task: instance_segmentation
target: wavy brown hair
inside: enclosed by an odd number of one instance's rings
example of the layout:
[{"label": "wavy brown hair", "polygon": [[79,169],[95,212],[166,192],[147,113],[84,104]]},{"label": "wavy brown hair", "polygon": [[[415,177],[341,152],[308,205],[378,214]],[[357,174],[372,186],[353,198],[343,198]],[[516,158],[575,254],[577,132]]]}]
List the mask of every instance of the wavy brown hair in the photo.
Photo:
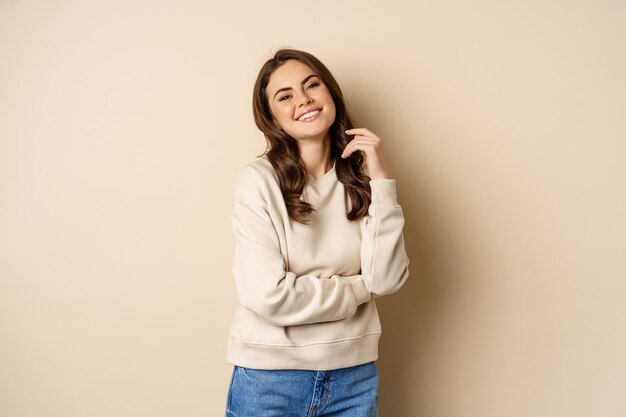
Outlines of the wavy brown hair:
[{"label": "wavy brown hair", "polygon": [[334,77],[325,65],[310,53],[293,49],[280,49],[262,65],[255,84],[253,94],[253,112],[256,125],[263,133],[267,142],[267,148],[259,157],[266,155],[278,176],[279,184],[290,218],[301,223],[309,223],[308,215],[316,209],[309,203],[299,199],[308,180],[305,166],[301,158],[299,148],[296,140],[274,123],[266,93],[270,77],[275,70],[289,60],[295,59],[308,66],[322,81],[329,91],[336,108],[336,119],[329,129],[331,144],[331,155],[335,162],[335,169],[338,180],[343,184],[351,202],[351,209],[346,215],[348,220],[358,219],[366,214],[371,203],[371,189],[369,183],[370,177],[363,172],[364,157],[361,152],[355,151],[347,158],[341,158],[342,151],[352,139],[344,131],[354,127],[345,104],[342,92]]}]

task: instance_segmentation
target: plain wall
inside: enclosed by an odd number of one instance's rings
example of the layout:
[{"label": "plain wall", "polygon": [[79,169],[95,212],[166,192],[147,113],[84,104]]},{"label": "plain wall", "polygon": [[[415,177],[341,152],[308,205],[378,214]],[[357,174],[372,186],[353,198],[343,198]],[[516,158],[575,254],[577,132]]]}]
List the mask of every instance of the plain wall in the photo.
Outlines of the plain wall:
[{"label": "plain wall", "polygon": [[316,1],[211,2],[207,1],[0,1],[0,414],[4,417],[223,416],[232,366],[226,363],[226,338],[237,300],[231,266],[234,244],[229,215],[236,172],[264,150],[265,140],[254,124],[251,109],[252,87],[261,64],[280,46],[311,51],[331,69],[343,90],[355,122],[383,137],[388,162],[397,180],[398,196],[406,217],[405,238],[411,263],[409,280],[399,293],[377,300],[383,328],[379,355],[381,417],[622,417],[626,415],[626,81],[626,4],[622,1]]}]

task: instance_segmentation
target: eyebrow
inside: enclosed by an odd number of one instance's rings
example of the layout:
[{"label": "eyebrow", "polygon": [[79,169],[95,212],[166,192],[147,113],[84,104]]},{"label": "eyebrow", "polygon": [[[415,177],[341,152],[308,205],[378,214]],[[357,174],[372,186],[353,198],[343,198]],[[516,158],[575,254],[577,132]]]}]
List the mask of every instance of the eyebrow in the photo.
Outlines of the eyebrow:
[{"label": "eyebrow", "polygon": [[[301,83],[301,84],[305,84],[311,77],[318,77],[317,74],[309,74]],[[276,96],[279,92],[288,90],[292,90],[292,87],[286,87],[278,90],[276,92],[273,98],[277,97]]]}]

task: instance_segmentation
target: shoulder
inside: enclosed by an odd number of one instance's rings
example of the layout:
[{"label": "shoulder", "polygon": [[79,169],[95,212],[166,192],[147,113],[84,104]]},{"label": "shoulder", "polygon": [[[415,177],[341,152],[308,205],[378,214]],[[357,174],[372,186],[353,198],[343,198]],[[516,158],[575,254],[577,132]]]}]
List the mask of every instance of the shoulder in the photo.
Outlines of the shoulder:
[{"label": "shoulder", "polygon": [[235,201],[251,204],[263,204],[268,201],[271,194],[279,191],[277,174],[268,159],[264,155],[251,161],[240,167],[235,183]]},{"label": "shoulder", "polygon": [[251,161],[240,167],[237,177],[236,183],[266,181],[271,181],[278,182],[278,178],[276,173],[268,158],[266,156],[262,156]]},{"label": "shoulder", "polygon": [[275,177],[276,175],[275,171],[268,158],[264,155],[253,160],[245,164],[241,169],[241,171],[248,170],[256,171],[260,175],[267,177]]}]

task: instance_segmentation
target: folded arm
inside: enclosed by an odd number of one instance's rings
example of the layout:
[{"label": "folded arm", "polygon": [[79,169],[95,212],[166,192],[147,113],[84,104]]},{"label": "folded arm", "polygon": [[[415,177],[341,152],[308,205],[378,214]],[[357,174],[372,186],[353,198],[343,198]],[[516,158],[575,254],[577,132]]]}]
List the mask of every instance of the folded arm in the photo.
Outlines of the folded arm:
[{"label": "folded arm", "polygon": [[269,191],[269,187],[276,187],[275,183],[270,183],[252,167],[246,167],[239,174],[236,187],[235,200],[232,206],[231,219],[236,242],[233,264],[233,269],[238,295],[242,305],[258,314],[267,321],[279,326],[296,325],[345,319],[355,313],[358,306],[369,301],[372,297],[361,274],[346,276],[335,274],[328,276],[319,276],[311,274],[298,275],[286,269],[285,260],[281,252],[278,233],[268,208],[277,204],[272,198],[276,198],[277,190]]}]

